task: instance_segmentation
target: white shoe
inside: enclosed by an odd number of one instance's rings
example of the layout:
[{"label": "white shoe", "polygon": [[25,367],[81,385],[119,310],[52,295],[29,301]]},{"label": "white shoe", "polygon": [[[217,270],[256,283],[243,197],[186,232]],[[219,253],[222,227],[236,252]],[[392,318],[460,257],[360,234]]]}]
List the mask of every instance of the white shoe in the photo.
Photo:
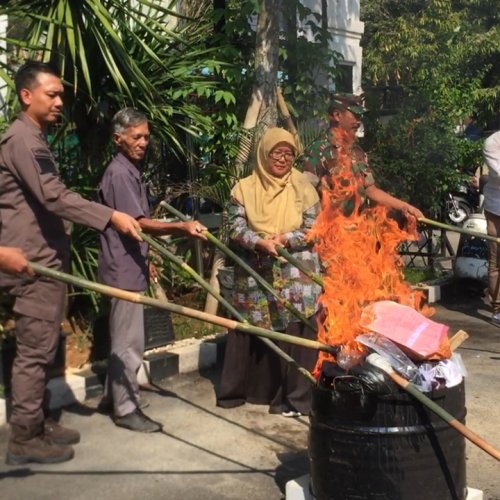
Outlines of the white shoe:
[{"label": "white shoe", "polygon": [[287,410],[289,411],[283,411],[281,414],[282,416],[287,417],[301,417],[302,415],[300,412],[292,410]]}]

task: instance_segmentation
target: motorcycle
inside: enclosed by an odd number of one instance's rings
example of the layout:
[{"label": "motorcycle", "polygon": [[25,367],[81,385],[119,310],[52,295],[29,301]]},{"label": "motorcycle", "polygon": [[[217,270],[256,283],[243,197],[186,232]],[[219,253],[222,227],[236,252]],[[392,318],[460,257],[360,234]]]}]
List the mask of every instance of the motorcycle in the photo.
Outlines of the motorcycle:
[{"label": "motorcycle", "polygon": [[481,176],[480,182],[474,177],[460,184],[455,191],[446,193],[445,208],[445,215],[447,222],[460,227],[472,214],[481,212],[483,201],[482,188],[484,185],[487,176]]}]

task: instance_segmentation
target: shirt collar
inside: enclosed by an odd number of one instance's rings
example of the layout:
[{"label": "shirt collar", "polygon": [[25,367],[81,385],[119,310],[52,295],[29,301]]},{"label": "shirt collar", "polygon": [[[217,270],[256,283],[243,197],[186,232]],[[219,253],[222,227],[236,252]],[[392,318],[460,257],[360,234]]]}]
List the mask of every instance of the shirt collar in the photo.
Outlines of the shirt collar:
[{"label": "shirt collar", "polygon": [[141,170],[128,159],[123,153],[119,152],[115,157],[115,160],[121,165],[129,171],[135,177],[140,180],[141,178]]},{"label": "shirt collar", "polygon": [[21,121],[30,128],[37,132],[42,136],[45,137],[45,136],[42,130],[25,112],[21,112],[18,116],[18,119]]}]

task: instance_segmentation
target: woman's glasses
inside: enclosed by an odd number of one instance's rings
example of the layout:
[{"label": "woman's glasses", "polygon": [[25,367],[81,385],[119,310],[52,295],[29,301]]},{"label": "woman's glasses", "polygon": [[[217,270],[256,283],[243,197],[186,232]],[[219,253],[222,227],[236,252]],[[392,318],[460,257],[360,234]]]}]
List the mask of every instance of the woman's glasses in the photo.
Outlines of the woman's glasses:
[{"label": "woman's glasses", "polygon": [[270,158],[274,160],[279,160],[283,158],[287,161],[289,161],[293,160],[295,156],[294,153],[290,152],[278,151],[271,151],[269,155]]}]

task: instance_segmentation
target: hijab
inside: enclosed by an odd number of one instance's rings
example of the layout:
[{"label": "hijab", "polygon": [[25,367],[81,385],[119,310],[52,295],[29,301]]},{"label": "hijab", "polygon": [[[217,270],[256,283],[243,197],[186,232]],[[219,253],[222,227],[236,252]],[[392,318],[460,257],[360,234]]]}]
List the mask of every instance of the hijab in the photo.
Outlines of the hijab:
[{"label": "hijab", "polygon": [[300,228],[303,220],[303,212],[319,202],[319,197],[315,189],[303,174],[294,168],[282,177],[276,177],[268,171],[269,154],[278,143],[286,142],[295,152],[297,148],[292,134],[281,128],[270,128],[263,135],[258,145],[256,166],[251,175],[238,182],[231,192],[231,196],[244,206],[248,223],[251,229],[265,236],[269,235],[286,233]]}]

